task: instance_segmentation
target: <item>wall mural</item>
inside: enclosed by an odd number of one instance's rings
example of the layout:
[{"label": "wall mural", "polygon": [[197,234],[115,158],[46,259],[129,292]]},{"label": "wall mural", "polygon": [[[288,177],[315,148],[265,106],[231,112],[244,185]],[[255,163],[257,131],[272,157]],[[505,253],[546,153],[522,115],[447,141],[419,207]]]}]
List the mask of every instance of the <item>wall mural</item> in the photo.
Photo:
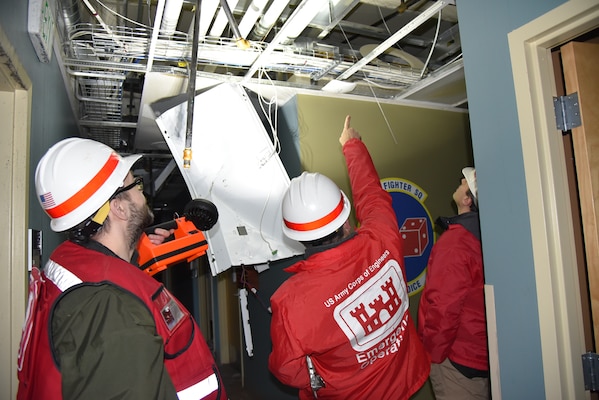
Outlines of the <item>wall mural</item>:
[{"label": "wall mural", "polygon": [[432,219],[424,203],[428,194],[420,187],[409,180],[398,178],[386,178],[381,180],[381,185],[392,196],[392,204],[396,214],[398,225],[404,241],[403,245],[406,275],[409,296],[419,293],[424,287],[427,263],[435,238]]}]

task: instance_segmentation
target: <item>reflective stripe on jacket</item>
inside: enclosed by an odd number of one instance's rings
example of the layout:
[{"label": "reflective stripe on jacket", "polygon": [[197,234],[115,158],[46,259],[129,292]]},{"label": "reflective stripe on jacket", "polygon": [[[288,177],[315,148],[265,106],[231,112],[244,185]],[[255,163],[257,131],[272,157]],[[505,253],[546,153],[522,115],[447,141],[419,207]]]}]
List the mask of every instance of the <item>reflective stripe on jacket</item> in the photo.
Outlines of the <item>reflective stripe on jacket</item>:
[{"label": "reflective stripe on jacket", "polygon": [[19,355],[19,386],[18,399],[62,399],[61,385],[62,379],[52,355],[52,333],[50,329],[53,307],[68,290],[75,290],[82,285],[97,284],[109,284],[131,293],[142,301],[152,314],[157,332],[163,339],[164,349],[164,364],[180,400],[218,400],[227,398],[212,355],[197,325],[185,307],[166,290],[163,285],[134,266],[116,257],[103,254],[66,241],[58,247],[46,265],[41,276],[34,270],[30,287],[30,302]]}]

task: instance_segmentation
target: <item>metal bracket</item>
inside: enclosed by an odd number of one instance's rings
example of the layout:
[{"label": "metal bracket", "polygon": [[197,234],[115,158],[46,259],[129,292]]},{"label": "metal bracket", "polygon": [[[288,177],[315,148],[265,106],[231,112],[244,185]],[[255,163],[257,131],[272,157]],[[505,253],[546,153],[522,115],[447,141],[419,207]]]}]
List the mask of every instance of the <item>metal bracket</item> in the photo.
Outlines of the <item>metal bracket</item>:
[{"label": "metal bracket", "polygon": [[595,391],[599,391],[599,355],[592,352],[588,352],[582,355],[582,362],[583,372],[584,378],[585,390]]},{"label": "metal bracket", "polygon": [[564,131],[570,130],[581,125],[581,118],[577,92],[566,96],[554,97],[553,99],[556,122],[557,129]]},{"label": "metal bracket", "polygon": [[246,344],[246,350],[249,357],[253,357],[253,342],[251,329],[247,297],[248,297],[247,289],[243,288],[239,290],[239,294],[242,324],[243,331]]}]

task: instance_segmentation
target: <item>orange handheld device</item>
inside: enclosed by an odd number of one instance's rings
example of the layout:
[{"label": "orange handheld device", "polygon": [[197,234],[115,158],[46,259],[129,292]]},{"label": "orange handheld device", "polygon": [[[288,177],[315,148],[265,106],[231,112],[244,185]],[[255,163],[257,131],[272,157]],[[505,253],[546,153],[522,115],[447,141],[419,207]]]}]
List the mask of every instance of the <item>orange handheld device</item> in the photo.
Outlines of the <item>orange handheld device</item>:
[{"label": "orange handheld device", "polygon": [[[140,268],[151,276],[183,261],[190,262],[206,253],[208,243],[202,231],[208,230],[216,224],[218,217],[218,212],[214,204],[209,201],[201,199],[195,199],[186,205],[183,216],[167,222],[146,228],[140,239],[138,246],[139,257],[138,262]],[[174,234],[159,245],[154,245],[149,239],[147,235],[154,232],[156,228],[174,229]]]}]

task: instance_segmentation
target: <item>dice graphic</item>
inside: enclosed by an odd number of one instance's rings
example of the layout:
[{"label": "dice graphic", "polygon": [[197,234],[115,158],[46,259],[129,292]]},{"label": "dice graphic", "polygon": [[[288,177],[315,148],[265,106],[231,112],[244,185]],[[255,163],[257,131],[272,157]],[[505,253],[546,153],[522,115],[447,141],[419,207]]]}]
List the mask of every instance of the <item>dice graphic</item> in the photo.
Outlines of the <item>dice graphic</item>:
[{"label": "dice graphic", "polygon": [[429,240],[426,219],[421,217],[417,217],[413,218],[409,218],[405,219],[400,229],[401,236],[403,240],[404,257],[414,257],[421,256],[424,252],[429,242]]}]

